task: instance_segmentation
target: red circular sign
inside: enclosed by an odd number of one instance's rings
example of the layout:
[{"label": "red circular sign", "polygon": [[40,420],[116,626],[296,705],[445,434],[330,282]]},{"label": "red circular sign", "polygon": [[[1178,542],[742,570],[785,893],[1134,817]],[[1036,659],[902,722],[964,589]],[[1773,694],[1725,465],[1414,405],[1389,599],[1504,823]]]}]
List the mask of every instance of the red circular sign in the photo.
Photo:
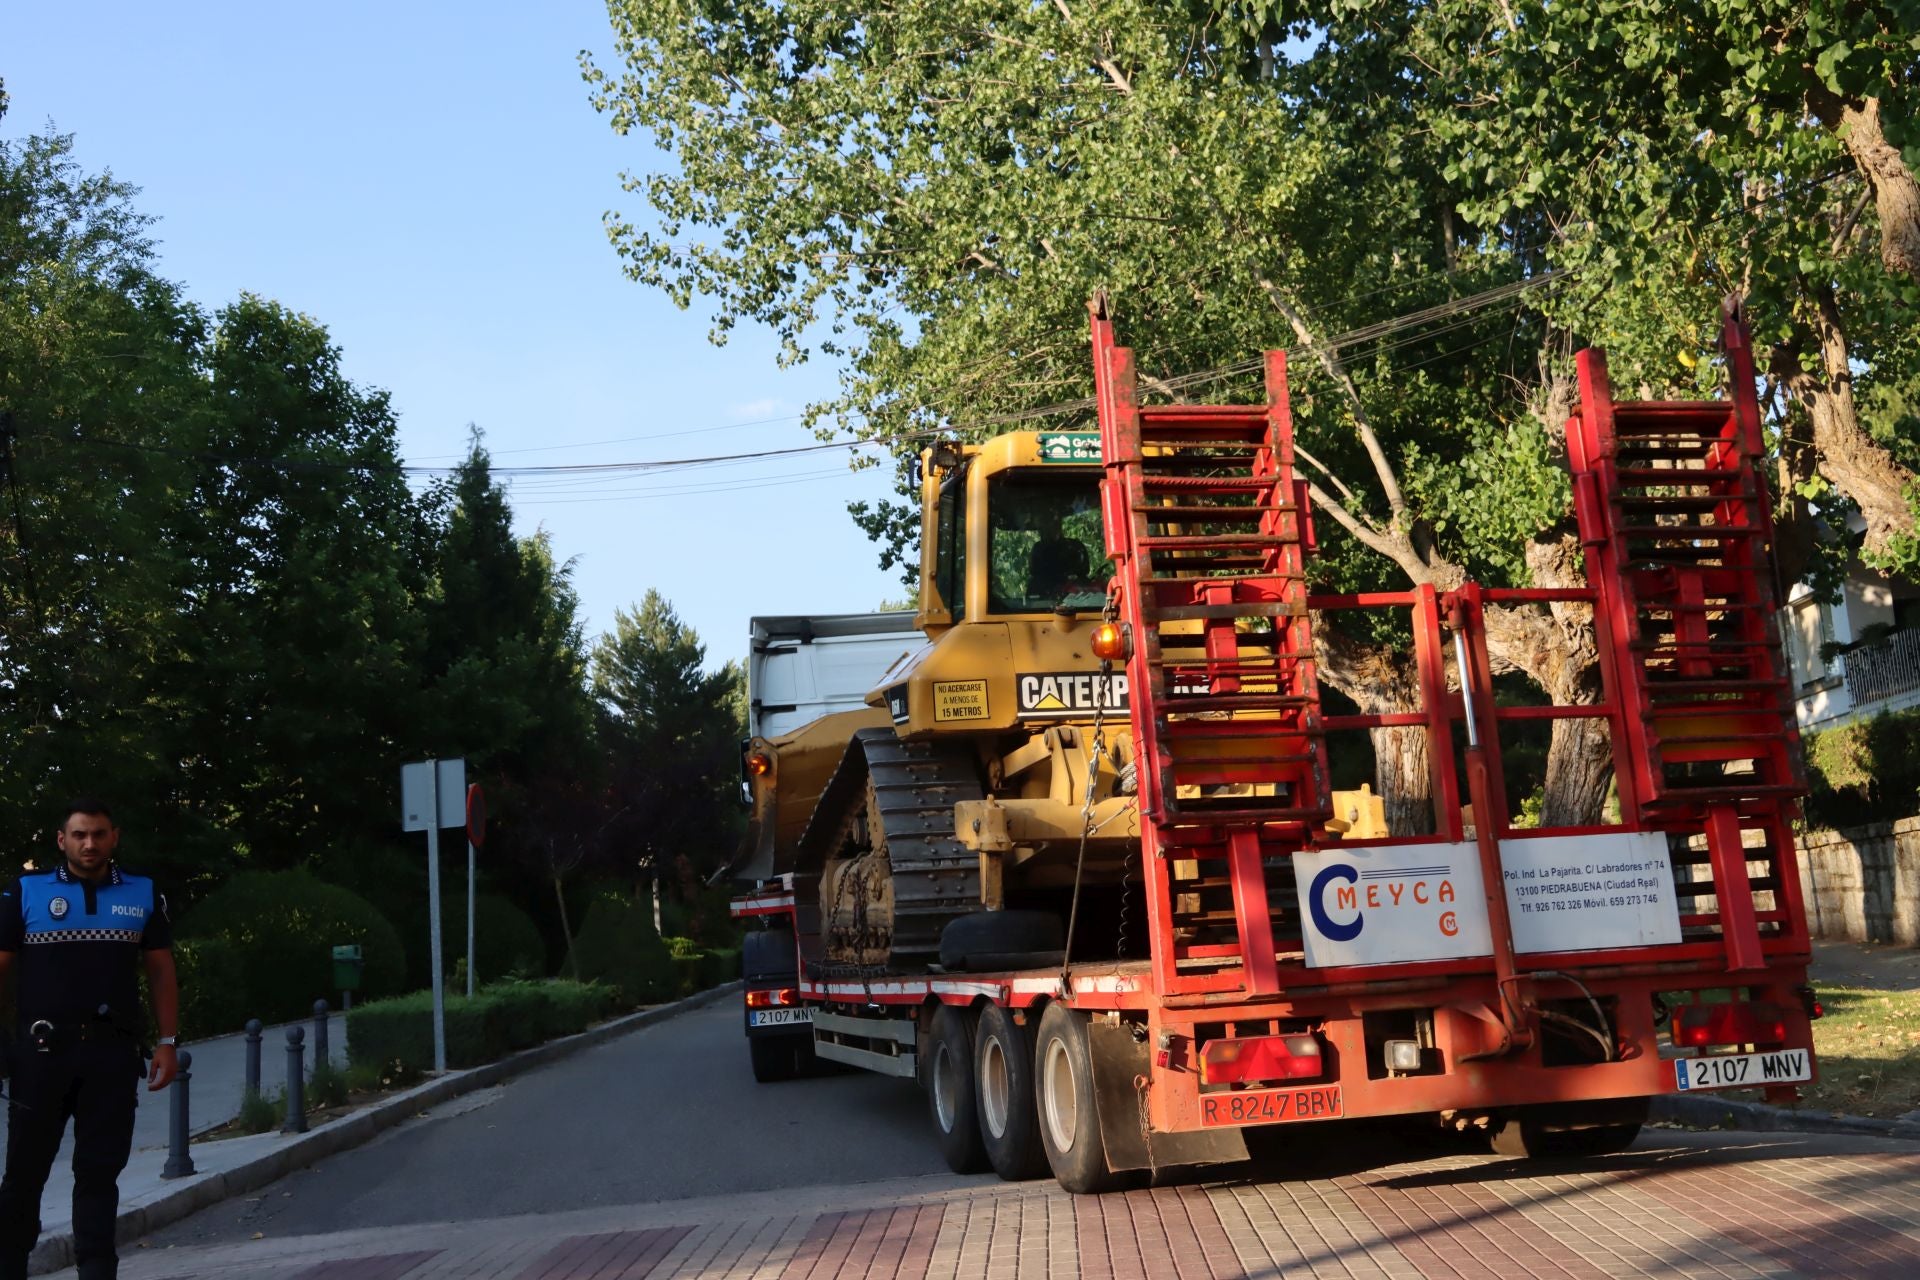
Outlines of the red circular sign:
[{"label": "red circular sign", "polygon": [[468,788],[466,802],[466,830],[468,839],[476,848],[484,845],[487,819],[486,801],[482,787],[478,784],[471,784]]}]

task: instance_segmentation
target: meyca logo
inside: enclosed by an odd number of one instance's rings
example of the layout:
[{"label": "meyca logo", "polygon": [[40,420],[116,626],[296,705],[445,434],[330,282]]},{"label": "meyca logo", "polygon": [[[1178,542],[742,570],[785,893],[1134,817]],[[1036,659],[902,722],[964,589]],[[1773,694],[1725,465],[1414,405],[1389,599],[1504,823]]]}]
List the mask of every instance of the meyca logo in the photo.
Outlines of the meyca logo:
[{"label": "meyca logo", "polygon": [[1447,842],[1354,849],[1302,850],[1292,858],[1306,918],[1303,941],[1309,967],[1382,964],[1488,955],[1491,948],[1477,849],[1472,844]]},{"label": "meyca logo", "polygon": [[[1400,913],[1400,908],[1452,904],[1458,899],[1449,864],[1410,869],[1361,871],[1353,865],[1336,863],[1324,868],[1314,879],[1307,903],[1319,931],[1333,941],[1351,941],[1360,935],[1370,916],[1383,919],[1384,928],[1407,922],[1421,928],[1430,913],[1416,913],[1420,919],[1406,922],[1386,921],[1382,918]],[[1448,908],[1431,917],[1432,926],[1447,937],[1457,936],[1459,929],[1457,912]],[[1346,918],[1337,920],[1328,911],[1328,890],[1331,889],[1332,908]]]}]

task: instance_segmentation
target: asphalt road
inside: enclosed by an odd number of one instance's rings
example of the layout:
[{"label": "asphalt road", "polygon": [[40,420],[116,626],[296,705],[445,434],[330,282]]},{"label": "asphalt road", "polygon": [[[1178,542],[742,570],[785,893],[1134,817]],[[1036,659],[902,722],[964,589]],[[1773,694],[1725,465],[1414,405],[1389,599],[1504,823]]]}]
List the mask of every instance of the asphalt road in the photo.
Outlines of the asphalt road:
[{"label": "asphalt road", "polygon": [[456,1221],[947,1173],[929,1132],[923,1094],[910,1082],[854,1072],[760,1086],[752,1079],[737,1000],[727,1000],[655,1025],[463,1099],[241,1199],[224,1202],[151,1237],[154,1246],[199,1244],[427,1222]]}]

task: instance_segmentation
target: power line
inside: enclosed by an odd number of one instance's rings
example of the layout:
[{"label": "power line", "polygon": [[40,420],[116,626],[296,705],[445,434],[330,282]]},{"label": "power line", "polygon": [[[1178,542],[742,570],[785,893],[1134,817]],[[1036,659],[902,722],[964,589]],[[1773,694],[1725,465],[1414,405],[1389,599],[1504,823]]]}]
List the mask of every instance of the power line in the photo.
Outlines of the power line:
[{"label": "power line", "polygon": [[[737,423],[629,436],[593,441],[489,451],[490,456],[559,451],[682,437],[738,430],[779,423],[803,420],[809,415],[803,413],[756,419]],[[464,454],[426,455],[416,461],[424,462],[448,458],[464,458]]]}]

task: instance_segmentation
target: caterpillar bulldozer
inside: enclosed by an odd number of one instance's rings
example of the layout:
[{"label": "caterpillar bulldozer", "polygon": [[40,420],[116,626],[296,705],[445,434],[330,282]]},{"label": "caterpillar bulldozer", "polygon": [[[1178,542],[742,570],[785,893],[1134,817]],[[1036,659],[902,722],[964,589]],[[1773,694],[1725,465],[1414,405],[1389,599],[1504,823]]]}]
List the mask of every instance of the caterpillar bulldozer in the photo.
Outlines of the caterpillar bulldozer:
[{"label": "caterpillar bulldozer", "polygon": [[[793,877],[801,945],[810,963],[849,971],[901,973],[1057,964],[1071,926],[1075,959],[1146,955],[1138,779],[1103,514],[1098,432],[1026,432],[926,449],[918,466],[922,527],[917,624],[930,642],[886,672],[864,709],[827,716],[783,736],[750,740],[743,755],[753,806],[742,861]],[[1225,424],[1196,419],[1188,438],[1151,449],[1155,494],[1141,512],[1171,571],[1188,586],[1263,564],[1276,544],[1302,555],[1312,535],[1304,501],[1271,475],[1235,474],[1252,450]],[[1217,694],[1230,682],[1246,719],[1318,712],[1284,685],[1313,679],[1310,662],[1279,675],[1290,619],[1305,620],[1304,581],[1296,574],[1287,597],[1265,608],[1197,603],[1157,632],[1169,670],[1191,670]],[[1195,804],[1233,808],[1237,797],[1299,797],[1326,829],[1355,836],[1386,835],[1380,799],[1369,791],[1331,792],[1313,751],[1274,754],[1271,734],[1247,738],[1237,772],[1234,739],[1210,742],[1206,785],[1172,784]],[[1210,924],[1233,929],[1231,892],[1194,869],[1178,904],[1188,938],[1203,943]],[[1262,674],[1222,675],[1212,632],[1223,618],[1235,633],[1233,652],[1268,656]],[[1275,874],[1272,892],[1293,895],[1285,874]],[[1245,406],[1249,422],[1264,423],[1265,406]]]}]

